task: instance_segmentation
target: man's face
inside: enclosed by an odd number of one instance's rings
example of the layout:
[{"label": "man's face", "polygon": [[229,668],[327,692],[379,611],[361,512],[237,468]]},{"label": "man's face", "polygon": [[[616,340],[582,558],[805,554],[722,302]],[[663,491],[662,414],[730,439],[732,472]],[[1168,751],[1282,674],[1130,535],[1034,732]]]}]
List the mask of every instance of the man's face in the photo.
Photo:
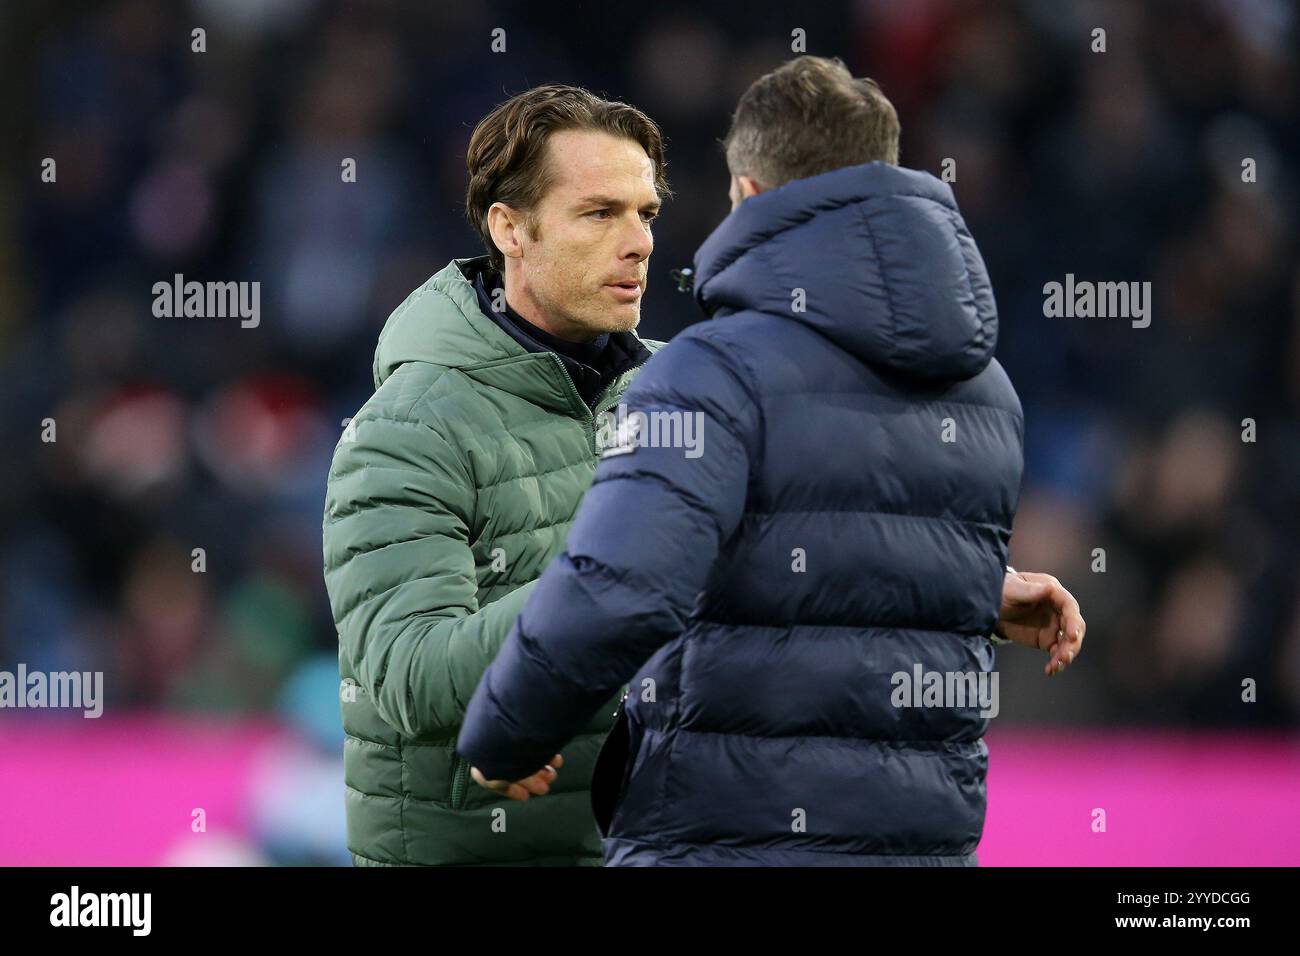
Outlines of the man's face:
[{"label": "man's face", "polygon": [[530,216],[532,228],[521,231],[520,298],[537,310],[556,334],[576,340],[590,339],[604,332],[632,330],[638,323],[653,242],[651,224],[661,205],[655,188],[653,164],[643,148],[633,140],[601,132],[568,130],[553,134],[548,141],[546,159],[553,182]]}]

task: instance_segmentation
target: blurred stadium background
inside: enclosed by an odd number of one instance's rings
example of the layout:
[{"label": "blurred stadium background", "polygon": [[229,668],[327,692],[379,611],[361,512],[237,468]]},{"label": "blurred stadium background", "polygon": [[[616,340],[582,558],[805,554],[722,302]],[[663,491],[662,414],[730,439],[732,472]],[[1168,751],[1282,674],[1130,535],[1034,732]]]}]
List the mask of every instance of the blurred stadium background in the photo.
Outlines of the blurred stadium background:
[{"label": "blurred stadium background", "polygon": [[[1027,468],[1011,563],[1056,574],[1079,597],[1090,624],[1084,656],[1060,679],[1043,678],[1043,657],[1018,648],[1000,651],[1002,713],[993,728],[984,863],[1300,864],[1300,763],[1300,268],[1296,184],[1300,175],[1296,6],[1282,0],[1127,2],[868,0],[809,4],[658,2],[649,5],[409,2],[298,0],[110,0],[0,6],[0,142],[0,438],[16,454],[0,472],[0,669],[104,671],[105,716],[0,711],[0,864],[345,863],[335,636],[320,575],[324,475],[343,422],[369,396],[372,346],[389,310],[448,259],[480,252],[462,217],[465,145],[475,122],[505,96],[541,82],[573,82],[641,106],[664,128],[675,197],[661,216],[641,332],[666,339],[700,317],[668,279],[727,212],[727,176],[717,141],[743,88],[790,55],[791,30],[806,30],[807,52],[842,56],[856,73],[877,77],[901,114],[904,164],[938,173],[945,158],[957,159],[956,193],[992,273],[1002,319],[999,353],[1027,409]],[[178,273],[189,279],[261,281],[263,319],[256,329],[225,319],[154,318],[151,286]],[[1153,282],[1154,321],[1044,318],[1043,285],[1065,276]],[[42,158],[57,158],[57,183],[40,181]],[[1108,810],[1108,832],[1090,832],[1094,807]],[[357,182],[341,183],[342,158],[357,159]],[[1089,51],[1094,27],[1107,30],[1107,52]],[[205,28],[207,52],[191,52],[193,28]],[[43,419],[57,421],[57,442],[41,442]],[[1257,182],[1242,183],[1244,157],[1257,161]],[[506,52],[491,52],[491,30],[505,29]],[[1257,702],[1242,703],[1245,678],[1257,681]],[[207,571],[191,572],[192,549],[202,547]],[[206,833],[190,828],[194,808],[206,811]],[[1244,418],[1256,421],[1257,441],[1242,441]]]}]

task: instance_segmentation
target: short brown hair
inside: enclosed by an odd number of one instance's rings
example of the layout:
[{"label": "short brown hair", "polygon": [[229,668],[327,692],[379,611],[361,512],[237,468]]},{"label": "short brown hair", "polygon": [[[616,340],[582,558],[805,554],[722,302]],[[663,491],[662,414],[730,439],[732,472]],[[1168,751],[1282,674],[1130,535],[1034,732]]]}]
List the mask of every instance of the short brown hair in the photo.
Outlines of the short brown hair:
[{"label": "short brown hair", "polygon": [[545,147],[550,135],[563,130],[594,130],[632,139],[644,148],[654,167],[656,189],[662,199],[671,194],[666,180],[663,137],[657,125],[645,114],[627,103],[605,100],[578,86],[544,85],[525,91],[496,106],[476,127],[471,137],[466,158],[469,176],[466,197],[466,216],[483,241],[495,269],[504,269],[504,258],[493,242],[487,223],[487,213],[492,204],[499,201],[517,209],[527,217],[548,189],[553,177],[545,161]]},{"label": "short brown hair", "polygon": [[730,173],[752,177],[768,189],[847,166],[876,161],[897,165],[900,129],[896,111],[874,80],[853,77],[841,59],[806,55],[795,58],[756,80],[741,97],[724,143]]}]

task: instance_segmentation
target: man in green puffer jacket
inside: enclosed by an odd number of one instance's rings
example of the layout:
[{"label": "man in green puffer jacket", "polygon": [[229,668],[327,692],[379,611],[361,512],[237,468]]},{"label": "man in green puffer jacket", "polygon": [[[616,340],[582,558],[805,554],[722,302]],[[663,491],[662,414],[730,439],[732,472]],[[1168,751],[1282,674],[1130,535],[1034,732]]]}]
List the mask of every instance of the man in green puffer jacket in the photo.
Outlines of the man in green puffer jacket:
[{"label": "man in green puffer jacket", "polygon": [[590,805],[589,782],[597,753],[614,717],[615,699],[564,753],[562,775],[547,770],[525,784],[543,798],[517,802],[473,785],[468,764],[453,751],[465,707],[545,566],[563,548],[567,530],[596,467],[601,420],[657,345],[634,336],[652,243],[651,223],[666,192],[661,133],[640,111],[569,86],[536,87],[502,104],[480,123],[469,144],[467,214],[489,250],[486,257],[453,260],[395,309],[380,335],[373,366],[375,393],[356,414],[337,446],[329,474],[323,528],[325,582],[339,635],[348,845],[356,865],[600,864],[601,848]]}]

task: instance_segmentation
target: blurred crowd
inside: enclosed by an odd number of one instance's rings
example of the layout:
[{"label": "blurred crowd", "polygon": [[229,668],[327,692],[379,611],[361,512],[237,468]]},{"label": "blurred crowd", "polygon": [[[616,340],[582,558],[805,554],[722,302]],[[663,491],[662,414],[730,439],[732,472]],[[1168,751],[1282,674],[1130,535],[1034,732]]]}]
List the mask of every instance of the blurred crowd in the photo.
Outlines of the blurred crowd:
[{"label": "blurred crowd", "polygon": [[[1300,175],[1296,8],[1284,0],[1081,3],[887,0],[817,4],[733,3],[565,4],[563,17],[543,4],[285,0],[117,0],[91,4],[4,6],[7,165],[0,192],[0,434],[16,455],[0,473],[0,666],[105,671],[106,707],[283,715],[328,754],[339,748],[335,635],[323,589],[320,532],[325,473],[344,422],[370,394],[373,343],[389,311],[447,260],[481,252],[462,215],[465,147],[475,122],[505,96],[541,82],[573,82],[644,108],[665,130],[674,196],[659,221],[641,332],[666,339],[700,317],[669,279],[728,211],[726,170],[718,143],[737,97],[754,78],[791,56],[792,31],[803,30],[807,52],[843,57],[855,73],[876,77],[901,114],[904,164],[938,174],[951,158],[956,196],[989,266],[1002,319],[998,352],[1026,408],[1026,476],[1010,559],[1016,567],[1054,572],[1080,598],[1090,624],[1084,657],[1060,679],[1043,679],[1041,654],[1002,649],[1003,721],[1053,725],[1132,723],[1295,726],[1300,720],[1300,276],[1296,184]],[[1117,319],[1044,317],[1043,285],[1069,274],[1099,281],[1151,281],[1155,301],[1148,329]],[[252,329],[231,318],[155,318],[152,285],[178,274],[189,280],[260,281],[262,321]],[[41,181],[44,158],[56,159],[55,182]],[[343,160],[355,160],[356,182],[343,182]]]}]

